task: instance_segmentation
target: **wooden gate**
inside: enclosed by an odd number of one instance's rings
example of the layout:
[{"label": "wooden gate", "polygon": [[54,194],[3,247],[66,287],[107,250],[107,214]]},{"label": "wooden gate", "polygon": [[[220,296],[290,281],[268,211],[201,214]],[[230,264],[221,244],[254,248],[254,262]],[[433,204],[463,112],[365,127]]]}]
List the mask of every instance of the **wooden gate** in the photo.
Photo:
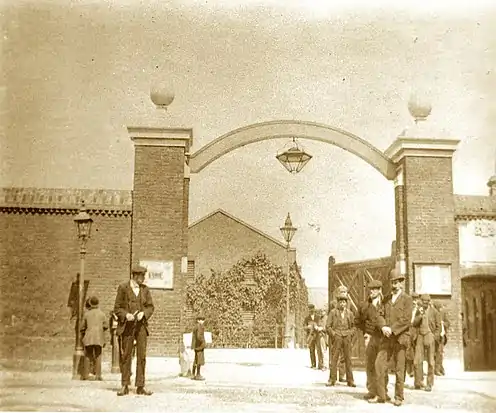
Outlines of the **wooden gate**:
[{"label": "wooden gate", "polygon": [[464,364],[465,370],[471,371],[496,370],[496,276],[477,276],[462,278],[463,321],[464,327]]},{"label": "wooden gate", "polygon": [[[388,294],[390,288],[388,280],[389,273],[394,266],[394,257],[385,257],[376,259],[361,261],[341,263],[329,265],[329,291],[331,295],[329,302],[334,301],[337,288],[342,285],[346,286],[349,292],[351,310],[356,313],[358,307],[368,296],[368,282],[373,279],[383,281],[383,291],[384,295]],[[355,365],[364,363],[365,355],[365,349],[363,335],[357,334],[354,341],[352,355]]]}]

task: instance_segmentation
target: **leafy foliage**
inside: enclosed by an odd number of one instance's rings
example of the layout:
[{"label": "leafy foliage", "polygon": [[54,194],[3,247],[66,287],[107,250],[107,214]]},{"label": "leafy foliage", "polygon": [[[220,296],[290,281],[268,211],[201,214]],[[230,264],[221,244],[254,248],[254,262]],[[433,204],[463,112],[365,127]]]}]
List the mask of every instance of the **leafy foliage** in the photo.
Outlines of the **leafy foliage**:
[{"label": "leafy foliage", "polygon": [[[263,253],[259,253],[253,257],[239,261],[229,271],[221,272],[212,271],[208,276],[201,274],[192,283],[187,286],[186,297],[187,306],[196,314],[201,313],[206,317],[205,325],[206,329],[212,332],[215,345],[221,347],[266,347],[274,345],[274,340],[276,325],[284,323],[286,306],[286,276],[281,267],[273,265]],[[296,265],[292,265],[290,271],[289,283],[290,297],[290,313],[296,313],[296,323],[301,323],[300,319],[305,316],[308,303],[308,291]]]}]

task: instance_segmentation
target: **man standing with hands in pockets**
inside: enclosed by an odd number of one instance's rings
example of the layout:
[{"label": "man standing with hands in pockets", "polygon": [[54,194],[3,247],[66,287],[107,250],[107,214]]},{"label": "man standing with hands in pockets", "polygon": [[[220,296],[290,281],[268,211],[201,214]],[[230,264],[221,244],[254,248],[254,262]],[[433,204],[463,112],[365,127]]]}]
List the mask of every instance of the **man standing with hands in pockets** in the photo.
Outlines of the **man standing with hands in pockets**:
[{"label": "man standing with hands in pockets", "polygon": [[136,355],[137,359],[136,372],[136,380],[137,394],[149,396],[153,393],[145,389],[145,377],[146,351],[148,331],[148,321],[154,312],[154,307],[150,291],[144,283],[144,280],[147,269],[141,266],[133,266],[131,280],[119,285],[115,302],[114,311],[118,318],[118,325],[116,331],[121,340],[121,380],[122,388],[116,395],[123,396],[129,394],[129,390],[131,371],[132,354],[134,342],[136,340]]}]

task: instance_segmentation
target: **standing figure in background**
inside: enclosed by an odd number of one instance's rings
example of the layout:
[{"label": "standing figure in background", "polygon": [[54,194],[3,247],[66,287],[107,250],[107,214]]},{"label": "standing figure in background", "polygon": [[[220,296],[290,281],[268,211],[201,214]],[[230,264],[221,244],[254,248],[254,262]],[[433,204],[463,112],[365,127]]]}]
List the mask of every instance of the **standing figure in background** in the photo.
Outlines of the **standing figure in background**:
[{"label": "standing figure in background", "polygon": [[434,306],[440,314],[441,318],[441,328],[440,339],[435,342],[435,375],[440,376],[445,376],[444,361],[444,349],[447,343],[448,339],[448,334],[450,326],[450,322],[446,310],[440,302],[433,302]]},{"label": "standing figure in background", "polygon": [[411,296],[412,298],[413,306],[410,330],[410,341],[406,352],[405,373],[405,378],[407,373],[410,377],[414,377],[414,362],[415,350],[416,342],[418,334],[418,328],[413,326],[413,324],[419,305],[419,293],[413,292]]},{"label": "standing figure in background", "polygon": [[108,329],[109,325],[107,317],[103,311],[99,309],[99,301],[96,296],[92,296],[87,303],[89,307],[84,314],[81,329],[82,338],[85,354],[83,368],[83,380],[87,380],[89,375],[90,369],[94,368],[95,379],[101,381],[102,379],[102,349],[105,345],[105,333]]},{"label": "standing figure in background", "polygon": [[367,401],[377,396],[377,377],[375,367],[375,362],[379,351],[382,333],[378,326],[378,316],[384,317],[382,290],[382,282],[379,280],[371,280],[368,285],[369,291],[369,297],[360,307],[355,319],[355,325],[363,334],[365,343],[366,373],[367,380],[366,385],[368,392],[364,397]]},{"label": "standing figure in background", "polygon": [[[307,333],[307,343],[310,353],[311,368],[317,368],[317,360],[318,358],[319,368],[323,368],[323,358],[322,347],[318,345],[319,333],[319,315],[316,313],[314,304],[309,304],[309,313],[304,321],[304,327]],[[317,359],[316,356],[316,351],[317,353]]]},{"label": "standing figure in background", "polygon": [[333,309],[329,315],[327,322],[326,328],[333,350],[331,355],[330,376],[327,386],[335,386],[337,379],[338,362],[341,355],[344,356],[347,382],[348,387],[356,387],[353,377],[351,358],[352,341],[355,330],[354,321],[354,314],[348,307],[348,295],[343,295],[338,298],[338,308]]},{"label": "standing figure in background", "polygon": [[315,328],[316,332],[316,344],[315,344],[317,355],[318,365],[318,369],[323,371],[326,370],[325,361],[325,357],[327,345],[327,339],[326,326],[327,316],[323,310],[318,312],[317,323]]},{"label": "standing figure in background", "polygon": [[418,328],[418,333],[415,351],[415,357],[414,361],[415,369],[415,378],[414,385],[415,389],[419,389],[423,388],[423,363],[425,359],[428,362],[427,385],[424,390],[431,392],[434,384],[435,352],[435,341],[440,339],[441,323],[441,317],[439,313],[430,303],[430,296],[424,293],[420,298],[421,301],[414,319],[413,325]]},{"label": "standing figure in background", "polygon": [[117,396],[123,396],[129,394],[129,388],[130,382],[132,357],[134,344],[136,341],[136,380],[137,394],[149,396],[153,393],[145,389],[145,376],[146,356],[147,338],[149,334],[148,327],[148,322],[154,311],[154,306],[149,288],[144,283],[145,276],[147,269],[141,266],[136,266],[132,268],[132,279],[118,286],[114,308],[114,312],[118,318],[118,325],[115,333],[120,337],[122,362],[121,365],[121,380],[122,388],[118,391]]},{"label": "standing figure in background", "polygon": [[205,334],[204,325],[205,317],[201,315],[197,315],[197,323],[192,332],[192,341],[191,348],[195,351],[195,356],[193,364],[192,379],[195,380],[205,380],[200,372],[201,368],[205,363],[204,350],[206,346]]},{"label": "standing figure in background", "polygon": [[[345,285],[339,285],[336,289],[333,295],[334,299],[331,303],[331,307],[330,310],[337,307],[337,298],[341,296],[341,297],[345,296],[349,298],[348,299],[347,308],[351,310],[351,306],[349,294],[348,289]],[[341,353],[338,364],[338,382],[347,382],[345,367],[344,355]]]}]

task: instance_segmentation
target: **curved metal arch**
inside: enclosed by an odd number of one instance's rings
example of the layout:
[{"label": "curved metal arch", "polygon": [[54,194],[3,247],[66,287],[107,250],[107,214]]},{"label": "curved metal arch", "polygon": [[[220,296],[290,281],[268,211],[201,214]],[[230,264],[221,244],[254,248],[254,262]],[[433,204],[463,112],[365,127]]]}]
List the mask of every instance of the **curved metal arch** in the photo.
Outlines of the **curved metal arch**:
[{"label": "curved metal arch", "polygon": [[377,170],[389,180],[393,180],[397,172],[394,163],[382,152],[366,141],[344,130],[326,125],[312,122],[285,120],[279,120],[259,123],[239,128],[221,136],[203,147],[190,156],[189,165],[191,173],[197,173],[214,161],[224,155],[238,148],[254,143],[265,140],[281,138],[298,138],[318,141],[337,146],[361,158]]}]

